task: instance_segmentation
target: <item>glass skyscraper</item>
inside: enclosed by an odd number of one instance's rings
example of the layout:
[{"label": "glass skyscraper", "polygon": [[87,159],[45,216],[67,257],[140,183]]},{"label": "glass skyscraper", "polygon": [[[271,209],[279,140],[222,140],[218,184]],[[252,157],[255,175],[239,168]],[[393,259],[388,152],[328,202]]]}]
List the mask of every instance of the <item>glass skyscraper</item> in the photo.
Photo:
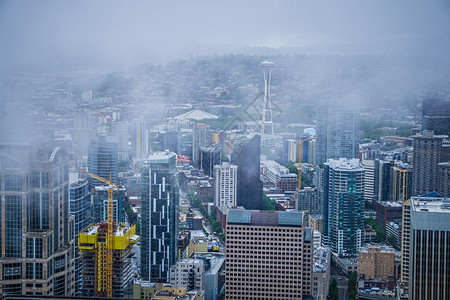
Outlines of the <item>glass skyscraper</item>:
[{"label": "glass skyscraper", "polygon": [[364,181],[365,169],[360,166],[358,159],[346,159],[342,158],[338,160],[329,159],[324,165],[323,214],[323,238],[324,244],[328,244],[333,252],[340,255],[342,254],[357,255],[361,244],[361,235],[364,223],[363,220],[364,196]]},{"label": "glass skyscraper", "polygon": [[178,193],[177,189],[178,185],[176,163],[176,154],[172,152],[167,151],[165,152],[157,152],[149,156],[148,162],[142,171],[141,178],[141,276],[143,280],[148,280],[152,282],[168,283],[170,280],[170,268],[176,261],[176,244],[178,233],[178,219],[177,215],[178,207]]},{"label": "glass skyscraper", "polygon": [[75,253],[75,294],[78,295],[80,291],[81,275],[81,264],[78,253],[78,233],[88,226],[91,222],[91,203],[89,190],[88,186],[88,182],[85,180],[81,180],[73,183],[69,185],[70,197],[70,215],[74,216],[75,220]]},{"label": "glass skyscraper", "polygon": [[[92,141],[89,146],[88,153],[88,170],[89,172],[106,179],[109,179],[111,171],[112,181],[114,184],[118,184],[118,145],[116,137],[104,136],[99,136],[97,141]],[[104,183],[96,179],[89,177],[89,189],[93,188],[96,186],[105,185]]]}]

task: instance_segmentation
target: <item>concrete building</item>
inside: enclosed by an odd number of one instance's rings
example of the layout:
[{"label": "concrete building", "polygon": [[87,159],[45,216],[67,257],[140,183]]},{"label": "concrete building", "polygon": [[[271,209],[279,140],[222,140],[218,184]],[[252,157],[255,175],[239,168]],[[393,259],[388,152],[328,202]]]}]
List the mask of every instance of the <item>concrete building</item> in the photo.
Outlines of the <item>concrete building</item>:
[{"label": "concrete building", "polygon": [[69,189],[70,201],[70,209],[69,211],[70,215],[74,216],[75,236],[75,249],[74,253],[75,261],[75,295],[79,295],[80,291],[81,277],[81,263],[79,255],[78,242],[78,233],[90,224],[92,219],[91,216],[91,202],[88,184],[87,180],[80,180],[69,185]]},{"label": "concrete building", "polygon": [[402,219],[402,203],[400,202],[390,202],[385,201],[381,202],[376,202],[376,223],[386,228],[386,224],[391,221],[398,220]]},{"label": "concrete building", "polygon": [[328,295],[330,282],[331,264],[331,253],[329,248],[320,247],[314,246],[313,255],[313,271],[312,278],[313,276],[312,285],[312,295],[318,300],[326,300]]},{"label": "concrete building", "polygon": [[357,158],[359,149],[359,113],[352,108],[344,107],[341,102],[331,100],[326,102],[320,103],[317,107],[316,144],[316,149],[315,153],[316,159],[315,164],[322,164],[329,159],[348,158]]},{"label": "concrete building", "polygon": [[360,167],[358,159],[342,159],[336,160],[330,159],[324,165],[324,186],[323,209],[324,226],[323,233],[323,241],[326,246],[328,244],[333,252],[339,254],[357,255],[359,251],[363,226],[364,190],[364,183],[365,169]]},{"label": "concrete building", "polygon": [[208,126],[204,124],[199,124],[194,126],[193,130],[192,153],[192,160],[195,168],[200,168],[200,148],[203,147],[209,147],[211,144],[211,134],[209,126]]},{"label": "concrete building", "polygon": [[145,158],[149,155],[150,151],[150,126],[148,122],[142,119],[133,120],[132,143],[132,156],[136,158]]},{"label": "concrete building", "polygon": [[413,169],[412,192],[412,196],[416,196],[426,194],[438,190],[438,165],[441,161],[441,152],[443,139],[447,137],[443,135],[434,135],[434,131],[425,131],[420,134],[413,136],[413,146],[414,150],[413,155]]},{"label": "concrete building", "polygon": [[444,162],[438,164],[438,183],[439,181],[438,188],[438,193],[443,197],[445,197],[450,198],[450,162]]},{"label": "concrete building", "polygon": [[374,178],[375,174],[374,169],[374,160],[362,160],[361,166],[365,169],[365,175],[364,194],[365,192],[364,197],[366,201],[369,201],[373,199],[375,194],[375,182]]},{"label": "concrete building", "polygon": [[365,247],[361,247],[358,258],[358,277],[371,278],[382,279],[384,280],[391,276],[394,277],[395,275],[395,253],[393,248],[382,246],[374,246],[370,245]]},{"label": "concrete building", "polygon": [[298,149],[297,141],[293,139],[288,139],[284,141],[283,146],[283,162],[286,163],[291,162],[295,162],[298,160],[297,157],[297,147]]},{"label": "concrete building", "polygon": [[173,287],[178,288],[185,288],[188,290],[204,290],[205,283],[204,268],[204,264],[203,260],[197,259],[189,258],[177,261],[177,263],[171,267],[170,272],[170,283]]},{"label": "concrete building", "polygon": [[322,234],[323,232],[323,217],[320,213],[320,215],[315,214],[311,215],[310,213],[308,221],[308,226],[318,231]]},{"label": "concrete building", "polygon": [[298,180],[297,175],[289,172],[289,169],[281,165],[274,161],[269,160],[267,161],[262,161],[261,164],[263,174],[267,179],[270,182],[274,184],[283,192],[288,191],[294,191],[298,184]]},{"label": "concrete building", "polygon": [[410,250],[411,228],[411,200],[409,199],[403,203],[402,212],[402,223],[401,246],[401,274],[400,281],[405,284],[408,284],[409,280],[410,258]]},{"label": "concrete building", "polygon": [[402,231],[401,220],[397,221],[391,221],[386,223],[386,236],[389,240],[389,237],[393,236],[394,238],[394,244],[393,246],[397,249],[401,249],[401,235]]},{"label": "concrete building", "polygon": [[141,246],[141,275],[144,280],[153,282],[168,283],[170,279],[170,268],[176,261],[177,253],[178,219],[178,195],[177,191],[178,183],[178,178],[176,166],[176,154],[167,150],[166,152],[156,152],[148,157],[148,160],[141,173],[141,235],[142,239]]},{"label": "concrete building", "polygon": [[232,207],[237,205],[237,176],[238,168],[236,165],[232,165],[227,162],[223,162],[222,165],[214,165],[215,179],[215,205],[220,209],[226,214],[228,209]]},{"label": "concrete building", "polygon": [[[106,246],[106,239],[108,224],[104,223],[97,224],[93,223],[84,229],[78,236],[78,245],[81,253],[82,269],[82,284],[81,295],[85,297],[106,297],[107,284],[108,280],[106,268],[107,263]],[[132,246],[137,243],[140,239],[135,233],[135,226],[131,227],[120,224],[114,227],[113,236],[113,269],[112,284],[112,297],[121,298],[132,294],[132,285],[133,281],[131,275],[132,271],[131,266]]]},{"label": "concrete building", "polygon": [[[305,211],[305,220],[309,222],[309,215],[322,215],[323,211],[323,191],[314,188],[306,187],[300,191],[296,191],[295,208],[296,211]],[[312,226],[308,224],[310,227]]]},{"label": "concrete building", "polygon": [[205,283],[204,287],[205,293],[205,300],[214,300],[218,299],[223,298],[224,291],[225,277],[225,255],[221,253],[215,253],[197,254],[197,253],[193,255],[195,258],[202,259],[205,263]]},{"label": "concrete building", "polygon": [[412,172],[412,168],[409,164],[401,163],[397,163],[396,165],[391,167],[391,201],[398,202],[403,202],[410,198],[412,193],[412,179],[413,177]]},{"label": "concrete building", "polygon": [[[226,232],[227,236],[226,243],[226,299],[302,299],[306,295],[312,295],[312,267],[313,261],[312,228],[304,228],[304,218],[302,212],[288,212],[282,211],[274,212],[231,209],[228,214]],[[293,268],[289,265],[298,266]]]},{"label": "concrete building", "polygon": [[447,198],[442,198],[436,193],[432,193],[419,197],[412,197],[411,202],[411,215],[410,255],[409,259],[410,263],[409,274],[409,299],[416,300],[450,299],[450,276],[448,270],[450,270],[450,229],[449,225],[450,221],[450,200]]},{"label": "concrete building", "polygon": [[29,296],[34,295],[43,295],[73,296],[75,292],[74,227],[75,218],[69,215],[69,173],[68,154],[64,149],[57,147],[36,147],[27,140],[17,144],[13,141],[6,141],[3,136],[0,142],[0,175],[1,209],[0,219],[1,229],[0,243],[1,247],[0,278],[0,295],[12,294]]}]

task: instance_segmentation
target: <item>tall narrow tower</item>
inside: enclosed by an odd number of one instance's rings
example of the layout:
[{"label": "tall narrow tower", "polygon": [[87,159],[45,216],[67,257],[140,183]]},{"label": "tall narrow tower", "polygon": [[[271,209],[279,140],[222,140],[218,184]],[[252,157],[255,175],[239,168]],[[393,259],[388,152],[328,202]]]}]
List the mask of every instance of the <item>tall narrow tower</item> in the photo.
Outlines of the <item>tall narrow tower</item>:
[{"label": "tall narrow tower", "polygon": [[263,70],[265,86],[264,93],[264,100],[262,114],[261,131],[261,135],[266,133],[266,126],[269,128],[267,133],[274,134],[272,118],[272,113],[270,97],[270,89],[271,71],[274,66],[274,63],[266,60],[260,64]]}]

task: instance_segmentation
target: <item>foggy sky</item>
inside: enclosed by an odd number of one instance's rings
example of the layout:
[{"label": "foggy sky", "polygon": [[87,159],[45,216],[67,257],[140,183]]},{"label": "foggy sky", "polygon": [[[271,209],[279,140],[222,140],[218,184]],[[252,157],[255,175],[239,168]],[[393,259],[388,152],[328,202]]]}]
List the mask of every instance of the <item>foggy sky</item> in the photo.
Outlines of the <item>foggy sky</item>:
[{"label": "foggy sky", "polygon": [[[14,67],[28,68],[35,67],[51,67],[81,63],[96,66],[122,67],[142,63],[163,63],[173,59],[194,56],[243,52],[251,53],[257,47],[279,48],[280,53],[327,54],[363,54],[367,53],[428,55],[448,58],[450,43],[450,4],[447,0],[431,1],[399,0],[353,1],[166,1],[77,1],[0,1],[0,67],[4,70]],[[261,53],[265,48],[257,48]]]}]

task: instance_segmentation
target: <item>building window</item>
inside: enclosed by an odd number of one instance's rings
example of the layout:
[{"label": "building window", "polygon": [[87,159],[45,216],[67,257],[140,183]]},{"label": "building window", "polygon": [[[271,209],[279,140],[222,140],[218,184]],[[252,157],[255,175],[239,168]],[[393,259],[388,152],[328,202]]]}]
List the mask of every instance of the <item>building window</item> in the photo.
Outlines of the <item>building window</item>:
[{"label": "building window", "polygon": [[22,191],[22,175],[14,175],[8,174],[6,175],[5,176],[5,190],[10,191]]}]

